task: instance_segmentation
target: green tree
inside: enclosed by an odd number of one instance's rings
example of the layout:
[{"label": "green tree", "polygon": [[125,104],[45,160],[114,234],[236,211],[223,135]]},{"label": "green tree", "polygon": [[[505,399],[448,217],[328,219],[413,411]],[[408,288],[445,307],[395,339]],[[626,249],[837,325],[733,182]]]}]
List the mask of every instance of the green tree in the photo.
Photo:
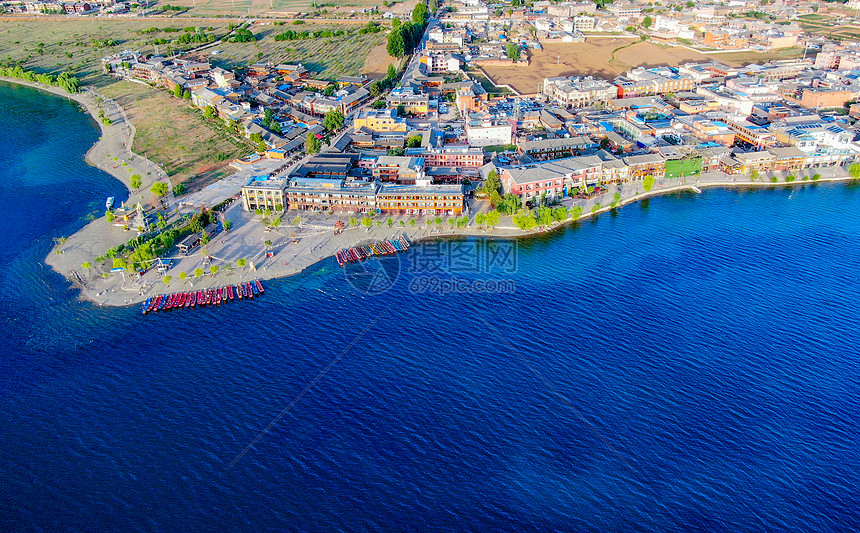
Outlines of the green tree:
[{"label": "green tree", "polygon": [[182,98],[183,90],[181,86],[181,85],[176,84],[178,85],[175,85],[173,91],[173,95],[178,98]]},{"label": "green tree", "polygon": [[321,147],[320,141],[315,134],[309,131],[307,134],[305,144],[305,152],[308,154],[314,154],[319,152]]},{"label": "green tree", "polygon": [[389,227],[392,227],[394,223],[394,220],[390,217],[388,217],[386,222]]},{"label": "green tree", "polygon": [[184,90],[182,95],[183,99],[188,100],[192,99],[191,98],[191,94],[189,90]]},{"label": "green tree", "polygon": [[181,281],[185,281],[187,278],[187,273],[185,272],[180,272],[180,273],[178,276],[178,277]]},{"label": "green tree", "polygon": [[105,214],[106,216],[107,221],[109,224],[113,223],[115,219],[115,215],[114,214],[111,210],[107,210]]},{"label": "green tree", "polygon": [[142,183],[142,176],[138,174],[132,174],[130,177],[130,184],[132,188],[133,189],[139,189]]},{"label": "green tree", "polygon": [[442,217],[438,216],[436,216],[434,221],[437,226],[441,226],[443,222],[443,221]]},{"label": "green tree", "polygon": [[343,126],[344,122],[344,116],[340,110],[334,109],[328,112],[325,116],[323,122],[324,127],[329,131],[335,131],[339,129]]},{"label": "green tree", "polygon": [[351,216],[348,221],[350,226],[353,227],[355,227],[359,225],[359,221],[357,217]]},{"label": "green tree", "polygon": [[520,49],[518,44],[514,43],[508,43],[506,46],[506,51],[508,56],[513,62],[517,62],[520,57]]},{"label": "green tree", "polygon": [[821,175],[817,173],[811,177],[812,182],[813,181],[816,181],[820,179],[821,177]]},{"label": "green tree", "polygon": [[239,268],[246,266],[247,262],[247,259],[243,258],[241,258],[236,261],[236,263],[237,267],[241,267]]},{"label": "green tree", "polygon": [[184,183],[179,183],[173,187],[173,192],[175,196],[179,196],[185,193],[186,192],[186,188]]},{"label": "green tree", "polygon": [[372,82],[369,88],[369,92],[371,97],[375,98],[381,95],[382,91],[382,87],[379,80]]},{"label": "green tree", "polygon": [[583,208],[580,206],[572,206],[569,211],[570,212],[570,216],[573,220],[577,220],[578,219],[582,216],[583,212]]},{"label": "green tree", "polygon": [[500,222],[501,216],[500,212],[494,210],[487,212],[485,222],[488,227],[492,227],[496,226]]},{"label": "green tree", "polygon": [[168,187],[166,183],[162,182],[155,182],[150,191],[158,197],[162,197],[166,195],[168,191]]},{"label": "green tree", "polygon": [[560,207],[555,207],[551,209],[551,213],[552,217],[555,221],[560,223],[565,221],[568,217],[568,211],[566,208],[559,206]]},{"label": "green tree", "polygon": [[420,147],[423,139],[422,135],[412,135],[407,139],[406,146],[409,148],[415,148]]},{"label": "green tree", "polygon": [[611,204],[611,208],[616,208],[620,202],[621,200],[621,194],[617,192],[613,194],[613,201]]},{"label": "green tree", "polygon": [[199,267],[193,271],[195,278],[199,278],[202,277],[203,273],[203,269]]},{"label": "green tree", "polygon": [[643,178],[643,187],[645,191],[646,192],[647,192],[651,191],[655,183],[655,178],[651,174],[647,175]]},{"label": "green tree", "polygon": [[209,119],[216,117],[217,113],[215,108],[210,105],[205,107],[204,114],[204,118]]},{"label": "green tree", "polygon": [[362,220],[362,225],[367,228],[369,228],[372,226],[372,222],[373,222],[371,218],[367,216],[364,216]]},{"label": "green tree", "polygon": [[653,22],[652,18],[650,16],[646,15],[643,20],[642,25],[646,29],[650,28]]},{"label": "green tree", "polygon": [[213,275],[217,274],[219,270],[219,266],[217,265],[211,265],[210,267],[210,271],[212,275]]},{"label": "green tree", "polygon": [[522,230],[529,230],[534,228],[537,224],[533,211],[529,209],[524,209],[513,215],[513,223]]},{"label": "green tree", "polygon": [[81,267],[84,269],[89,269],[92,267],[91,262],[87,261],[83,263],[82,263]]},{"label": "green tree", "polygon": [[855,163],[850,165],[849,164],[848,171],[850,176],[854,179],[860,179],[860,163]]},{"label": "green tree", "polygon": [[228,219],[225,219],[223,223],[223,228],[225,232],[230,230],[232,227],[232,221]]},{"label": "green tree", "polygon": [[412,19],[413,23],[417,24],[422,26],[427,23],[429,15],[427,6],[423,3],[419,1],[419,2],[413,10],[412,15]]},{"label": "green tree", "polygon": [[475,223],[479,225],[477,226],[481,226],[485,223],[487,216],[485,213],[478,213],[475,217]]},{"label": "green tree", "polygon": [[757,180],[759,176],[759,171],[754,168],[750,170],[749,175],[749,176],[752,182],[753,181]]},{"label": "green tree", "polygon": [[387,46],[387,51],[390,56],[399,58],[405,54],[405,44],[402,32],[398,30],[394,30],[389,34]]},{"label": "green tree", "polygon": [[169,285],[172,279],[173,278],[169,275],[165,275],[162,279],[162,281],[165,285]]},{"label": "green tree", "polygon": [[548,226],[552,224],[553,218],[552,209],[546,206],[541,206],[536,210],[536,214],[537,224],[541,226]]}]

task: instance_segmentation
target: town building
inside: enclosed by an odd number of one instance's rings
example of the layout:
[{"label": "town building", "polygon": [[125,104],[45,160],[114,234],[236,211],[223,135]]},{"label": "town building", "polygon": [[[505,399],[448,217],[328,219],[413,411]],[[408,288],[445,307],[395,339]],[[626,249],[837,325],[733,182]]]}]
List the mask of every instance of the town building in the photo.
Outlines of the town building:
[{"label": "town building", "polygon": [[399,215],[439,215],[458,216],[463,214],[465,203],[465,197],[462,185],[430,185],[425,183],[418,185],[382,185],[377,195],[377,208],[382,214]]},{"label": "town building", "polygon": [[278,178],[267,175],[250,177],[247,183],[241,189],[241,193],[244,211],[253,212],[257,210],[269,210],[275,212],[281,212],[284,210],[286,203],[284,192],[287,182],[287,178]]}]

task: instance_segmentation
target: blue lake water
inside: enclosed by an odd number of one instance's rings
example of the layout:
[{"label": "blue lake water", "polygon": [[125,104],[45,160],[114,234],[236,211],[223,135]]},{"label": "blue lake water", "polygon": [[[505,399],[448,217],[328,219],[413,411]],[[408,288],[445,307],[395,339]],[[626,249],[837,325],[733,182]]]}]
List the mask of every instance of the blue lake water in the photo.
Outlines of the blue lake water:
[{"label": "blue lake water", "polygon": [[[265,298],[209,309],[141,317],[137,308],[101,308],[77,300],[76,290],[42,263],[55,237],[72,233],[112,195],[125,198],[121,184],[82,161],[98,134],[94,123],[64,99],[0,84],[0,221],[0,324],[0,530],[159,530],[288,530],[845,531],[860,529],[860,325],[860,187],[822,184],[793,190],[721,191],[657,198],[548,235],[495,246],[476,242],[416,244],[407,254],[382,260],[385,273],[399,272],[389,290],[369,296],[330,259],[295,277],[268,282]],[[474,294],[416,294],[416,282],[430,275],[442,280],[507,280],[516,290]]]}]

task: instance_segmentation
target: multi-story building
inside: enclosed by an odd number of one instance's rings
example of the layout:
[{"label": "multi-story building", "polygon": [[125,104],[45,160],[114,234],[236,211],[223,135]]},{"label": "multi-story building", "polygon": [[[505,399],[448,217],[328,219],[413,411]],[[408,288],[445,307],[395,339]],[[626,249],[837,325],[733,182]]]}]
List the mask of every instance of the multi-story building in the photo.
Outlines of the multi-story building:
[{"label": "multi-story building", "polygon": [[831,88],[827,87],[807,87],[802,90],[802,95],[800,102],[802,106],[812,109],[835,108],[840,108],[846,103],[856,98],[857,93],[853,91],[840,89],[836,87]]},{"label": "multi-story building", "polygon": [[425,65],[426,65],[428,73],[442,73],[459,72],[461,65],[461,61],[451,53],[441,53],[440,52],[424,54],[419,61]]},{"label": "multi-story building", "polygon": [[678,66],[678,73],[691,78],[697,83],[707,82],[719,78],[733,77],[738,75],[738,69],[715,61],[703,63],[688,63]]},{"label": "multi-story building", "polygon": [[362,109],[355,118],[353,124],[354,129],[358,130],[362,128],[366,128],[374,132],[407,132],[407,125],[405,119],[395,116],[394,110],[390,109]]},{"label": "multi-story building", "polygon": [[478,168],[484,164],[484,155],[482,149],[467,147],[446,147],[444,148],[427,148],[422,153],[426,167],[445,167]]},{"label": "multi-story building", "polygon": [[617,90],[617,94],[619,98],[664,94],[681,91],[688,91],[694,89],[694,80],[684,75],[677,74],[665,67],[647,69],[640,67],[627,72],[625,75],[616,78],[615,83]]},{"label": "multi-story building", "polygon": [[725,123],[717,120],[713,120],[702,117],[686,116],[681,116],[674,119],[673,123],[675,127],[687,132],[703,142],[715,142],[728,147],[733,146],[735,139],[735,132]]},{"label": "multi-story building", "polygon": [[617,88],[605,81],[589,77],[583,78],[571,77],[544,78],[543,93],[568,108],[585,107],[598,102],[604,102],[617,97]]},{"label": "multi-story building", "polygon": [[574,137],[528,141],[522,141],[517,143],[518,147],[518,152],[522,155],[527,155],[537,160],[547,160],[564,158],[576,155],[583,151],[596,148],[598,144],[590,138],[583,136]]},{"label": "multi-story building", "polygon": [[382,214],[403,215],[441,215],[458,216],[463,213],[465,197],[462,185],[431,185],[427,184],[415,185],[386,185],[381,187],[377,194],[377,208]]},{"label": "multi-story building", "polygon": [[746,120],[738,119],[732,119],[727,121],[730,128],[735,132],[736,140],[744,142],[758,148],[762,148],[771,146],[776,142],[774,134],[764,127],[756,125]]},{"label": "multi-story building", "polygon": [[328,179],[302,178],[291,178],[284,192],[287,204],[289,209],[318,211],[327,210],[344,213],[375,213],[377,208],[376,195],[379,187],[376,182],[352,182],[342,179]]},{"label": "multi-story building", "polygon": [[403,106],[403,113],[419,116],[426,116],[429,110],[429,97],[424,94],[418,93],[411,88],[400,88],[392,90],[387,97],[387,102],[389,107],[396,108]]},{"label": "multi-story building", "polygon": [[661,155],[655,154],[647,154],[643,155],[638,155],[628,156],[623,158],[624,163],[628,166],[629,177],[634,180],[641,180],[646,176],[650,175],[657,179],[664,177],[666,161]]},{"label": "multi-story building", "polygon": [[268,175],[262,176],[252,176],[242,188],[241,192],[244,210],[252,212],[258,210],[270,210],[274,212],[282,212],[286,204],[286,200],[284,192],[287,182],[287,178],[275,178]]},{"label": "multi-story building", "polygon": [[424,158],[412,156],[379,156],[372,165],[372,174],[375,179],[381,182],[391,182],[404,185],[412,185],[419,181],[424,180]]},{"label": "multi-story building", "polygon": [[498,120],[487,118],[480,118],[467,121],[465,129],[467,136],[467,141],[470,146],[480,147],[511,144],[512,139],[513,127],[511,123],[507,120]]},{"label": "multi-story building", "polygon": [[553,201],[562,197],[573,188],[596,184],[601,181],[602,175],[603,162],[598,156],[582,156],[537,163],[516,167],[501,169],[500,178],[504,192],[516,195],[526,201],[538,198]]}]

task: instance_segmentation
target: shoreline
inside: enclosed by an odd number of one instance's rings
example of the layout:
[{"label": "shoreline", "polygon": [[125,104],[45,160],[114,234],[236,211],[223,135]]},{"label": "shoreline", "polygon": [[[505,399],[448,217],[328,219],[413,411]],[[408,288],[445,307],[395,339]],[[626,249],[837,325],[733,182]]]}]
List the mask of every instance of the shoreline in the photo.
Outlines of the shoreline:
[{"label": "shoreline", "polygon": [[[79,93],[70,94],[60,87],[45,86],[39,83],[12,78],[0,77],[0,81],[16,85],[25,86],[65,98],[78,104],[83,112],[88,113],[99,129],[99,138],[83,157],[89,165],[104,171],[124,184],[129,194],[129,202],[138,200],[143,201],[151,185],[165,176],[158,165],[131,150],[136,130],[127,118],[124,110],[116,103],[100,94],[90,86],[84,86]],[[141,174],[142,184],[137,193],[131,188],[130,177],[134,173]],[[99,117],[99,111],[104,111],[106,117],[111,120],[111,125],[105,125]],[[128,164],[122,167],[123,162]]]},{"label": "shoreline", "polygon": [[[498,239],[513,239],[544,234],[641,200],[685,191],[696,192],[694,188],[768,188],[851,181],[844,167],[824,167],[797,174],[799,178],[813,171],[829,173],[816,181],[798,179],[789,183],[765,181],[773,174],[763,174],[759,182],[742,175],[730,176],[720,172],[705,173],[695,177],[658,180],[653,189],[645,192],[641,182],[611,186],[603,194],[587,199],[565,199],[564,206],[579,205],[584,209],[580,217],[529,230],[521,230],[512,224],[512,217],[506,216],[493,230],[474,226],[474,216],[490,207],[486,201],[475,201],[476,206],[470,214],[470,225],[463,228],[438,227],[419,220],[414,226],[407,224],[407,217],[393,217],[396,225],[347,228],[338,235],[333,235],[334,221],[345,217],[319,213],[299,214],[311,220],[296,226],[286,226],[273,230],[263,228],[254,214],[242,212],[240,202],[234,202],[224,213],[235,225],[227,234],[217,236],[206,246],[208,254],[226,267],[218,273],[192,277],[192,271],[210,265],[198,254],[173,258],[178,264],[169,271],[173,279],[180,271],[189,276],[185,282],[176,279],[164,284],[160,275],[151,270],[139,280],[127,280],[114,275],[103,278],[96,268],[83,269],[82,264],[129,240],[130,233],[107,223],[103,216],[89,223],[68,238],[61,250],[54,248],[44,262],[80,291],[79,297],[101,306],[125,306],[137,304],[154,295],[204,289],[256,279],[266,280],[296,275],[315,264],[333,256],[338,250],[403,234],[413,243],[438,238],[480,237]],[[87,163],[108,173],[124,184],[129,192],[129,202],[145,201],[152,183],[167,177],[158,165],[130,151],[135,131],[121,107],[88,88],[77,94],[68,94],[63,89],[15,79],[0,78],[0,80],[41,90],[77,102],[99,125],[101,137],[84,155]],[[129,187],[132,172],[142,175],[142,186],[135,192]],[[97,115],[103,108],[113,124],[104,125]],[[246,259],[254,266],[233,267],[239,257]],[[624,192],[617,205],[612,208],[613,191]],[[283,218],[288,220],[298,214],[288,211]],[[263,247],[264,240],[273,242]]]},{"label": "shoreline", "polygon": [[[169,285],[163,284],[159,275],[131,288],[117,285],[101,290],[86,281],[81,282],[66,276],[81,292],[81,297],[97,304],[118,307],[138,304],[155,295],[211,288],[257,279],[268,280],[293,276],[322,261],[332,258],[337,250],[404,234],[413,243],[435,239],[478,237],[493,239],[511,239],[526,238],[548,233],[638,201],[685,191],[694,192],[694,186],[703,190],[707,188],[742,189],[786,187],[791,188],[819,183],[835,183],[852,181],[848,176],[834,176],[813,181],[777,182],[713,181],[675,185],[633,195],[622,199],[615,208],[605,205],[593,213],[585,208],[582,216],[545,227],[524,231],[512,225],[510,216],[504,217],[500,225],[490,230],[475,226],[442,229],[420,223],[413,227],[400,225],[347,228],[338,236],[333,235],[333,224],[339,217],[329,216],[330,226],[311,224],[301,228],[288,226],[278,231],[264,232],[252,214],[242,214],[240,202],[235,202],[228,210],[230,220],[245,216],[243,224],[229,231],[230,239],[220,240],[220,234],[209,244],[217,249],[208,253],[234,261],[236,257],[248,257],[248,248],[255,254],[256,268],[245,267],[222,270],[216,275],[205,274],[200,278],[192,279],[189,267],[181,268],[174,267],[170,272],[174,278]],[[258,237],[269,234],[273,241],[278,234],[283,240],[270,248],[275,257],[267,258]],[[289,233],[305,231],[297,244],[287,242]],[[195,254],[180,260],[184,263],[191,261],[191,268],[200,263]],[[189,277],[185,282],[175,279],[178,271],[188,271]],[[244,246],[244,250],[237,253],[229,251]]]}]

